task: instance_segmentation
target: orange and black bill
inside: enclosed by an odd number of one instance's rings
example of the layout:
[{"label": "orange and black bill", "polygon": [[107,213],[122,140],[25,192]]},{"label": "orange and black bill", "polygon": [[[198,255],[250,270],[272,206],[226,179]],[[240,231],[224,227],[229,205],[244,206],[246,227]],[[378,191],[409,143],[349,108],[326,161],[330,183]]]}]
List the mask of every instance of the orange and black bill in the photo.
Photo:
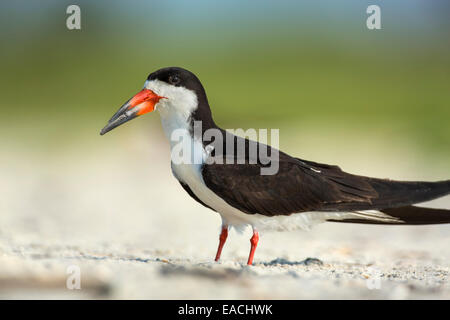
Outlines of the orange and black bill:
[{"label": "orange and black bill", "polygon": [[165,98],[158,95],[151,90],[145,88],[138,93],[132,98],[125,103],[113,116],[109,121],[107,125],[101,130],[100,135],[103,135],[108,132],[126,122],[146,113],[154,111],[155,106],[159,101],[160,99]]}]

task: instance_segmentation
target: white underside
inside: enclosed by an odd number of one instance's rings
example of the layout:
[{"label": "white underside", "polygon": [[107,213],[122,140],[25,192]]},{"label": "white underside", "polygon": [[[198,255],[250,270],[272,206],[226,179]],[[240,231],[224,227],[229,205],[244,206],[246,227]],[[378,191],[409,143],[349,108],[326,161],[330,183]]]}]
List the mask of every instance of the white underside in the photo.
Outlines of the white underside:
[{"label": "white underside", "polygon": [[228,225],[233,227],[240,231],[249,226],[258,230],[275,230],[280,231],[300,229],[308,230],[316,224],[324,222],[328,219],[342,219],[356,216],[350,213],[320,212],[306,212],[298,213],[287,216],[281,216],[269,217],[259,214],[247,214],[233,207],[226,202],[205,185],[200,171],[201,165],[192,165],[186,164],[176,165],[172,162],[172,170],[175,177],[189,186],[193,193],[206,204],[218,212],[221,216],[224,225]]},{"label": "white underside", "polygon": [[[269,217],[261,214],[249,214],[241,211],[230,205],[207,187],[203,180],[201,172],[201,165],[181,164],[174,164],[172,161],[172,172],[177,179],[188,185],[194,194],[204,203],[218,212],[221,216],[224,225],[232,226],[238,231],[243,231],[248,225],[257,230],[267,230],[284,231],[301,229],[302,230],[307,230],[316,225],[331,219],[338,220],[354,218],[383,221],[386,222],[396,222],[397,220],[379,211],[373,210],[369,210],[354,212],[319,212],[321,211],[294,213],[290,215]],[[203,150],[205,159],[208,155]],[[199,141],[195,143],[201,144]]]},{"label": "white underside", "polygon": [[[176,164],[172,161],[172,172],[178,180],[188,185],[194,194],[204,203],[218,212],[222,218],[223,224],[233,227],[240,231],[244,230],[248,225],[258,230],[278,230],[278,231],[299,229],[308,230],[313,226],[329,219],[338,220],[348,218],[366,218],[371,216],[380,219],[389,219],[384,214],[377,212],[361,212],[357,213],[333,212],[309,212],[295,213],[288,216],[281,216],[269,217],[259,214],[247,214],[231,206],[205,185],[201,172],[202,164]],[[197,100],[195,94],[188,89],[170,86],[158,80],[147,81],[145,86],[160,95],[169,98],[160,100],[156,109],[160,112],[162,126],[171,146],[171,152],[178,141],[172,141],[171,137],[174,130],[185,129],[185,135],[182,140],[192,146],[193,153],[199,152],[202,154],[192,155],[196,159],[203,159],[204,164],[208,156],[201,142],[193,139],[189,132],[189,116],[197,107]]]}]

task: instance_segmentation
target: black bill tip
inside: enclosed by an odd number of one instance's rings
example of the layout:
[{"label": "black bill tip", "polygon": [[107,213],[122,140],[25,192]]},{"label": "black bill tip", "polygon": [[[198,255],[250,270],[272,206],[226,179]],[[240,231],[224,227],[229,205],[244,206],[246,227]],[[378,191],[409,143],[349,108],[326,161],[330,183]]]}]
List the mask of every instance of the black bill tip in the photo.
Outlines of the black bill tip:
[{"label": "black bill tip", "polygon": [[100,135],[103,135],[117,127],[126,122],[138,116],[134,113],[132,113],[127,112],[119,115],[116,114],[100,132]]}]

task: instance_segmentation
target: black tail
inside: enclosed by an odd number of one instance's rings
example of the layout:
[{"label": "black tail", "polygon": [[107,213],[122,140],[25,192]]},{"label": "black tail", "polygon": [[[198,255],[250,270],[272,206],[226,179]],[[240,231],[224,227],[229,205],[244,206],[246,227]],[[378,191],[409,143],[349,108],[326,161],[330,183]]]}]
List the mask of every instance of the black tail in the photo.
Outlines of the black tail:
[{"label": "black tail", "polygon": [[[331,191],[324,195],[331,198],[320,206],[321,211],[350,212],[369,210],[382,210],[392,208],[408,207],[415,204],[428,201],[450,194],[450,180],[434,182],[408,181],[399,181],[375,178],[350,174],[342,171],[338,166],[327,165],[301,159],[297,159],[304,169],[306,174],[313,175],[313,181],[326,182]],[[311,172],[310,168],[317,169]],[[320,184],[318,188],[323,187]]]},{"label": "black tail", "polygon": [[340,220],[328,220],[335,222],[355,223],[372,224],[395,225],[416,225],[439,224],[450,223],[450,210],[444,209],[437,209],[412,206],[405,206],[403,207],[392,208],[379,210],[382,214],[369,214],[365,215],[363,212],[355,214],[355,218],[351,218]]},{"label": "black tail", "polygon": [[339,211],[348,210],[354,215],[342,220],[332,220],[336,222],[374,224],[413,225],[418,225],[450,223],[450,210],[444,209],[436,209],[413,206],[411,205],[432,200],[450,194],[450,180],[435,182],[414,182],[396,181],[371,178],[367,178],[366,182],[376,191],[377,196],[371,199],[371,203],[362,204],[357,202],[345,203],[339,205]]},{"label": "black tail", "polygon": [[378,193],[378,197],[372,200],[372,205],[381,209],[385,208],[402,207],[431,200],[450,194],[450,180],[434,182],[417,182],[413,181],[409,182],[378,179],[370,178],[368,181],[377,192]]},{"label": "black tail", "polygon": [[[364,183],[366,190],[362,190],[361,195],[366,191],[370,201],[359,201],[343,202],[336,204],[331,204],[324,208],[328,211],[349,211],[372,210],[381,210],[391,208],[407,207],[415,204],[432,200],[450,194],[450,180],[434,182],[398,181],[365,177],[358,176],[360,182]],[[355,190],[357,187],[352,186]]]},{"label": "black tail", "polygon": [[[313,176],[312,181],[326,182],[327,189],[321,191],[330,199],[321,204],[320,211],[340,212],[344,213],[339,220],[334,219],[327,221],[373,224],[408,224],[413,225],[450,223],[450,210],[418,207],[412,205],[435,199],[450,194],[450,180],[434,182],[408,181],[399,181],[355,175],[344,172],[337,166],[327,165],[301,159],[297,159],[306,173]],[[319,190],[323,185],[319,185]],[[312,168],[316,170],[307,170]]]}]

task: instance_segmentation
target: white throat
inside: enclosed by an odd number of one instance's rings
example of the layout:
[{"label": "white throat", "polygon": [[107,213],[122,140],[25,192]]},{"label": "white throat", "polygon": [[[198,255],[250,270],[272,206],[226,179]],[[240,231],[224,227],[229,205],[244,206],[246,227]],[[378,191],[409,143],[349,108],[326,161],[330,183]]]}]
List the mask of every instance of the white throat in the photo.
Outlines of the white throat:
[{"label": "white throat", "polygon": [[183,130],[190,131],[190,118],[193,112],[197,109],[198,105],[197,95],[191,90],[182,87],[178,87],[171,85],[159,80],[152,80],[150,81],[146,81],[144,87],[153,91],[158,95],[167,98],[165,99],[161,99],[155,107],[160,114],[162,126],[166,136],[173,147],[173,143],[171,138],[174,131],[179,129]]},{"label": "white throat", "polygon": [[[145,88],[150,89],[158,95],[168,99],[161,99],[156,106],[156,108],[160,114],[162,126],[166,136],[169,141],[171,150],[171,160],[172,171],[177,179],[189,185],[203,185],[200,171],[202,163],[205,161],[208,155],[203,146],[201,140],[195,139],[191,128],[191,115],[198,107],[198,102],[197,95],[192,91],[183,87],[177,87],[158,80],[153,80],[145,82]],[[185,155],[184,151],[189,150],[186,157],[179,157],[181,149],[181,154]],[[180,158],[184,159],[181,162]]]}]

